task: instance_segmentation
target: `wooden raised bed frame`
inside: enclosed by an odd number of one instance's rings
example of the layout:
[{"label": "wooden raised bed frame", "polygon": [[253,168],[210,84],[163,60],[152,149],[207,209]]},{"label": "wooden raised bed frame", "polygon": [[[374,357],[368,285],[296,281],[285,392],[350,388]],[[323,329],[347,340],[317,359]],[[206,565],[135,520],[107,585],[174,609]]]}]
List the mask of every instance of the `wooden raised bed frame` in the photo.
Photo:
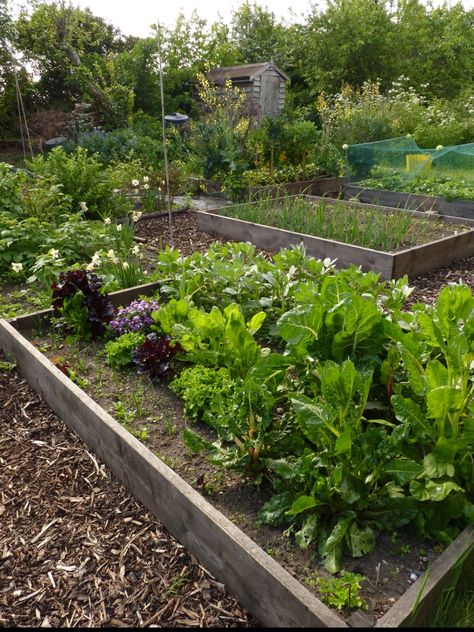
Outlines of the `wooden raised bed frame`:
[{"label": "wooden raised bed frame", "polygon": [[[474,255],[474,220],[451,217],[443,217],[444,222],[469,225],[470,229],[460,234],[447,237],[434,242],[414,247],[395,253],[389,253],[336,241],[237,219],[218,214],[218,208],[216,212],[196,211],[199,229],[209,233],[213,233],[233,241],[248,241],[263,249],[271,252],[303,242],[309,255],[322,259],[326,258],[335,259],[337,267],[346,267],[352,264],[360,265],[363,271],[373,270],[380,273],[382,279],[388,280],[400,278],[406,274],[412,279],[458,259]],[[298,197],[317,202],[323,202],[328,205],[343,204],[378,210],[387,214],[395,212],[393,208],[314,196],[303,195]],[[409,211],[414,217],[431,220],[424,212]]]},{"label": "wooden raised bed frame", "polygon": [[344,184],[341,191],[345,199],[356,198],[361,202],[386,205],[394,208],[418,210],[423,211],[433,211],[443,216],[449,216],[467,219],[474,219],[474,201],[464,200],[457,200],[449,201],[442,197],[411,193],[391,191],[391,190],[360,187],[355,183],[354,185]]},{"label": "wooden raised bed frame", "polygon": [[[39,327],[47,327],[53,311],[44,311],[6,321],[0,318],[0,346],[8,357],[15,361],[20,373],[61,418],[112,471],[138,500],[143,503],[196,558],[217,577],[242,604],[267,627],[370,627],[373,623],[362,613],[356,613],[345,622],[311,593],[247,536],[133,436],[67,377],[23,336]],[[375,625],[375,627],[395,627],[418,624],[423,621],[451,576],[456,562],[461,558],[468,567],[474,558],[474,528],[468,526],[431,566],[421,595],[424,578],[419,578]],[[115,306],[125,304],[142,294],[151,294],[159,285],[154,283],[110,294]]]}]

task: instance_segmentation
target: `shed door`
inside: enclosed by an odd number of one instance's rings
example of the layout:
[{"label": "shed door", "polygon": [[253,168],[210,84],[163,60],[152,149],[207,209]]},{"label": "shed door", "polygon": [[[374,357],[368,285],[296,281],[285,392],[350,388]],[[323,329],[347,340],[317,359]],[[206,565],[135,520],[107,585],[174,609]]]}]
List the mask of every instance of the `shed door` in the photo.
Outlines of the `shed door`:
[{"label": "shed door", "polygon": [[278,76],[273,76],[269,74],[263,74],[261,81],[261,97],[260,101],[262,114],[266,114],[270,116],[275,116],[279,114],[279,96],[280,80]]}]

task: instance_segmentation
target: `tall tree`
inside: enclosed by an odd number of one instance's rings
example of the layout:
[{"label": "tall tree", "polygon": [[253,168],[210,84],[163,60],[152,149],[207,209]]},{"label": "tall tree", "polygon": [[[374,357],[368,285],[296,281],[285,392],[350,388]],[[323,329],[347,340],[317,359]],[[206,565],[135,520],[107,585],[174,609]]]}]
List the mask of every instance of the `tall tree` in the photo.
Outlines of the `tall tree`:
[{"label": "tall tree", "polygon": [[422,92],[432,97],[447,98],[455,97],[465,86],[474,81],[474,9],[465,10],[460,2],[450,7],[446,2],[441,6],[435,8],[431,5],[426,6],[419,0],[400,0],[394,15],[395,28],[393,34],[393,57],[396,61],[398,75],[404,75],[410,79],[413,86],[417,87],[428,83]]},{"label": "tall tree", "polygon": [[305,60],[305,79],[314,93],[322,90],[332,94],[338,92],[344,84],[361,86],[364,81],[381,79],[382,85],[387,85],[393,76],[393,67],[394,63],[391,45],[391,36],[394,26],[390,16],[388,0],[328,0],[327,7],[323,13],[314,8],[308,22],[308,36],[306,45],[302,50]]}]

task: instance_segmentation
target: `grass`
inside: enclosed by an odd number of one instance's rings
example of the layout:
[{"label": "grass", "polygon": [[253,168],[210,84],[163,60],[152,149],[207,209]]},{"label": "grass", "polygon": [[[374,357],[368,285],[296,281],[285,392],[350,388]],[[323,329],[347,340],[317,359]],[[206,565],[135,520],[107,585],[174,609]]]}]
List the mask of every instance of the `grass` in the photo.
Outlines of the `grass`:
[{"label": "grass", "polygon": [[[467,560],[472,553],[472,547],[458,561],[454,568],[449,584],[442,590],[422,627],[435,628],[474,628],[474,569],[471,563]],[[425,584],[424,582],[417,599],[421,597]],[[424,578],[429,578],[429,568]],[[413,610],[416,612],[417,604]]]},{"label": "grass", "polygon": [[296,232],[356,245],[392,253],[401,247],[407,248],[446,236],[446,232],[455,230],[458,226],[453,229],[435,220],[416,218],[411,211],[397,211],[387,214],[382,211],[347,205],[342,201],[332,205],[325,202],[316,203],[301,197],[292,197],[286,196],[277,200],[270,198],[254,203],[246,203],[225,207],[219,210],[222,215],[259,224],[271,226]]}]

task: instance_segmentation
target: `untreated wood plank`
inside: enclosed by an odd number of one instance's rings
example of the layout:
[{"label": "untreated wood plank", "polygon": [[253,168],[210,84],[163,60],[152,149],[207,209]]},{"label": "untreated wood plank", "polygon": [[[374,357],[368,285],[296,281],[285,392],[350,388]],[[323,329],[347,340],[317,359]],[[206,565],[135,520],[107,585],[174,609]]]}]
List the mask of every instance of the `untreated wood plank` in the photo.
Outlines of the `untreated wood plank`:
[{"label": "untreated wood plank", "polygon": [[0,320],[0,345],[7,355],[15,359],[19,371],[67,425],[71,427],[128,488],[170,531],[184,545],[219,579],[226,584],[233,595],[267,627],[348,627],[343,621],[313,595],[249,538],[211,505],[206,500],[127,431],[48,360],[6,320]]},{"label": "untreated wood plank", "polygon": [[415,247],[396,253],[394,257],[394,263],[393,272],[394,278],[399,278],[406,274],[412,279],[416,277],[431,271],[439,267],[447,265],[453,261],[474,255],[474,231],[470,231],[456,235],[450,236],[431,243]]},{"label": "untreated wood plank", "polygon": [[403,192],[399,192],[383,189],[376,189],[345,184],[343,188],[345,199],[356,197],[362,202],[385,205],[396,208],[404,208],[427,211],[432,209],[441,215],[452,216],[467,219],[474,219],[474,201],[464,200],[456,200],[450,201],[438,196],[434,196]]}]

